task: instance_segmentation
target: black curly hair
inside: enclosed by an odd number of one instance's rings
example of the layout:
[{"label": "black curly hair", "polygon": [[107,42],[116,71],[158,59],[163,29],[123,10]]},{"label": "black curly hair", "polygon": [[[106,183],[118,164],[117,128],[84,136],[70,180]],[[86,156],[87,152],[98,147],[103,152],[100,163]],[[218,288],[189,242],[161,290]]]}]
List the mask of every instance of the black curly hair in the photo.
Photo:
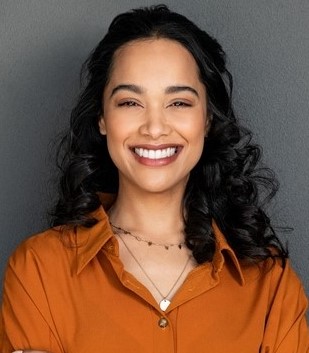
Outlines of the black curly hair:
[{"label": "black curly hair", "polygon": [[198,65],[200,78],[206,88],[207,95],[208,113],[211,118],[211,126],[205,141],[202,156],[190,174],[183,199],[183,203],[186,243],[198,263],[212,260],[215,249],[215,239],[212,226],[213,219],[223,233],[239,259],[255,263],[270,257],[278,256],[285,260],[287,252],[276,235],[264,208],[266,204],[277,190],[278,184],[271,170],[259,167],[261,149],[253,143],[251,132],[241,126],[236,120],[231,101],[232,89],[232,77],[226,67],[225,54],[218,42],[185,17],[168,9],[164,4],[145,8],[135,9],[117,16],[112,22],[106,35],[94,50],[84,65],[82,73],[86,83],[77,103],[71,114],[70,129],[61,142],[58,152],[58,162],[61,172],[61,176],[58,201],[52,213],[52,225],[92,227],[97,221],[89,214],[100,206],[98,192],[118,192],[118,172],[108,153],[106,138],[99,133],[98,123],[102,110],[102,93],[109,79],[115,52],[122,46],[134,40],[153,38],[163,38],[177,41],[191,53]]}]

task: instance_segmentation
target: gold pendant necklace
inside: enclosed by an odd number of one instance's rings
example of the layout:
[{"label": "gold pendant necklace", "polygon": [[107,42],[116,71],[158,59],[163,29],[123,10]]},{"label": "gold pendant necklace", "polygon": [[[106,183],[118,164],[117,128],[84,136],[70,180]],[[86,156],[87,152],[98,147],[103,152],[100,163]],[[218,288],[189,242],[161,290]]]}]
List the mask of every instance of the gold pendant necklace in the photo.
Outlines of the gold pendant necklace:
[{"label": "gold pendant necklace", "polygon": [[[160,295],[162,298],[159,304],[161,310],[164,311],[168,308],[171,303],[171,302],[168,298],[179,281],[188,265],[191,258],[191,256],[189,256],[181,272],[172,286],[166,296],[164,296],[160,290],[153,281],[144,269],[133,253],[124,240],[120,234],[121,233],[116,233],[119,237],[122,242],[129,253],[135,261],[143,273]],[[118,228],[111,225],[115,228],[118,229]]]}]

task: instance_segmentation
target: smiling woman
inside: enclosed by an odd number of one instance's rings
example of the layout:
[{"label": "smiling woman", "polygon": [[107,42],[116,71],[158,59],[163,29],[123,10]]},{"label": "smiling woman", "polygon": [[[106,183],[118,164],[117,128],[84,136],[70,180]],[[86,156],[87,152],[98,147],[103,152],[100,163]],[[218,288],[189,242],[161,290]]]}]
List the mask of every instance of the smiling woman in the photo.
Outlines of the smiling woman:
[{"label": "smiling woman", "polygon": [[100,351],[104,352],[161,353],[292,352],[305,353],[308,349],[308,335],[305,317],[307,302],[302,285],[290,266],[286,250],[281,244],[263,207],[276,191],[276,183],[270,170],[259,168],[260,148],[251,143],[251,133],[239,125],[233,111],[231,100],[232,78],[225,65],[225,55],[218,42],[184,17],[162,5],[132,11],[116,16],[107,33],[87,61],[86,85],[72,114],[70,128],[59,148],[61,176],[59,198],[54,210],[51,229],[30,238],[20,245],[9,261],[4,287],[0,349],[4,353],[19,349],[39,349],[55,353]]}]

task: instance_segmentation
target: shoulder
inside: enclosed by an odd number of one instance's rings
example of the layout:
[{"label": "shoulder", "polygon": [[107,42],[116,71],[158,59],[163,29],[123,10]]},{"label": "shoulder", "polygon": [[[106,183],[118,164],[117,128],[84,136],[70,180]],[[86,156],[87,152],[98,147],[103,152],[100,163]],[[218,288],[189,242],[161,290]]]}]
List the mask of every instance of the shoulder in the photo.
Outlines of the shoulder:
[{"label": "shoulder", "polygon": [[306,314],[308,306],[308,300],[303,286],[299,278],[291,266],[289,261],[283,266],[280,261],[276,261],[272,266],[268,274],[270,286],[269,287],[267,319],[265,323],[265,330],[262,348],[261,352],[266,352],[270,351],[270,347],[272,347],[271,351],[279,352],[307,352],[308,346],[308,329],[306,321]]},{"label": "shoulder", "polygon": [[288,259],[283,263],[281,259],[271,259],[267,261],[266,271],[270,271],[269,275],[270,277],[271,287],[273,291],[277,290],[279,286],[287,288],[290,288],[290,290],[298,290],[302,288],[302,284],[298,276],[292,267],[290,260]]},{"label": "shoulder", "polygon": [[[34,234],[30,236],[20,243],[14,252],[12,256],[19,256],[28,252],[34,251],[35,252],[47,254],[51,252],[55,248],[63,248],[63,241],[64,233],[63,229],[59,227],[54,227],[56,228],[51,228],[44,231],[40,233]],[[65,232],[72,237],[72,231]]]},{"label": "shoulder", "polygon": [[261,264],[260,272],[261,274],[260,288],[266,290],[268,299],[268,311],[274,314],[273,317],[281,320],[283,315],[300,315],[305,315],[308,305],[308,301],[302,282],[292,267],[289,259],[286,260],[284,264],[281,259],[268,259]]},{"label": "shoulder", "polygon": [[297,285],[301,285],[301,281],[293,269],[291,263],[289,259],[284,260],[278,257],[269,258],[260,262],[256,264],[248,264],[241,262],[240,268],[243,275],[246,283],[249,283],[256,280],[267,281],[271,287],[275,289],[279,284],[283,285],[282,284],[290,286]]},{"label": "shoulder", "polygon": [[38,249],[42,249],[46,248],[46,245],[50,245],[48,246],[54,245],[58,246],[59,245],[59,241],[61,237],[63,234],[63,230],[59,227],[54,227],[56,228],[51,228],[36,234],[31,235],[21,242],[19,246],[17,247],[16,252],[18,252],[26,250],[31,248]]},{"label": "shoulder", "polygon": [[66,263],[71,256],[73,246],[67,245],[74,242],[74,231],[68,231],[64,232],[61,228],[52,228],[43,232],[31,236],[26,239],[18,246],[9,259],[8,267],[15,272],[24,273],[28,270],[30,274],[34,268],[37,272],[39,268],[42,270],[52,269],[56,269],[65,261]]},{"label": "shoulder", "polygon": [[276,259],[271,269],[270,280],[270,298],[276,298],[276,300],[282,303],[282,305],[290,304],[294,303],[298,305],[301,301],[304,307],[307,307],[307,299],[303,285],[300,279],[294,270],[291,265],[290,260],[287,260],[284,266],[281,261],[277,260]]},{"label": "shoulder", "polygon": [[302,301],[303,306],[307,306],[307,299],[303,285],[300,279],[292,267],[289,258],[284,261],[279,258],[270,258],[254,265],[241,265],[241,271],[244,281],[246,287],[255,288],[262,297],[262,294],[268,304],[267,305],[269,310],[275,301],[279,305],[283,305],[290,302],[295,302]]}]

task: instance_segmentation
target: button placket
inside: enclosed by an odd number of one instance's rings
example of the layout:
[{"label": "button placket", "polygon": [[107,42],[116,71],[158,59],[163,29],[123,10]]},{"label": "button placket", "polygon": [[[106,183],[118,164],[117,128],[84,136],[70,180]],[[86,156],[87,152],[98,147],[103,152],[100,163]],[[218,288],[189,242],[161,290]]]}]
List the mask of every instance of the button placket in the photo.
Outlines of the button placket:
[{"label": "button placket", "polygon": [[154,353],[171,352],[175,352],[174,347],[175,349],[174,334],[172,327],[173,325],[173,321],[171,321],[169,315],[168,318],[165,314],[158,312],[154,313],[156,317],[154,322],[153,320],[154,327],[153,336],[154,344],[153,351]]}]

